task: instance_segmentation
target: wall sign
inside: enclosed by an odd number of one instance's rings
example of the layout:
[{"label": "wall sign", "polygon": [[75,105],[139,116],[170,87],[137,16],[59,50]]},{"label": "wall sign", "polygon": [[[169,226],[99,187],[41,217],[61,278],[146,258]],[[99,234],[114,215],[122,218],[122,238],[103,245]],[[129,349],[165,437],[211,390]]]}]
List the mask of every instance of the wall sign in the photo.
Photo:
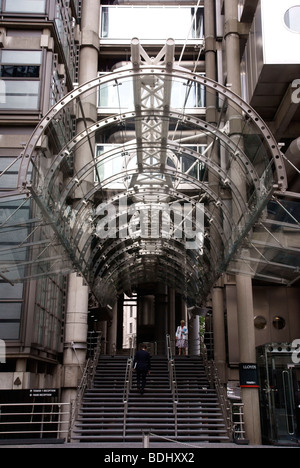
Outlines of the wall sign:
[{"label": "wall sign", "polygon": [[257,365],[256,363],[240,363],[239,365],[240,383],[240,387],[243,388],[259,388]]},{"label": "wall sign", "polygon": [[36,398],[37,397],[57,397],[58,395],[58,389],[30,389],[29,392],[29,396],[32,397]]}]

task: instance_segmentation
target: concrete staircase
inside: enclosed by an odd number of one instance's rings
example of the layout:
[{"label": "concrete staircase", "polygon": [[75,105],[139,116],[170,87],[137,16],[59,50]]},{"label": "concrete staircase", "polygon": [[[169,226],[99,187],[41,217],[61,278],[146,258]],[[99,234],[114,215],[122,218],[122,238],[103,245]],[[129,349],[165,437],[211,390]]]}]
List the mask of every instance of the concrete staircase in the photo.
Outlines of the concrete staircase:
[{"label": "concrete staircase", "polygon": [[147,378],[145,393],[141,396],[136,387],[136,380],[134,371],[129,397],[124,438],[123,433],[124,414],[123,395],[127,356],[100,356],[93,388],[86,391],[82,403],[73,432],[72,440],[84,442],[120,442],[133,441],[142,442],[142,431],[154,433],[150,439],[163,442],[164,438],[186,442],[190,441],[225,442],[229,441],[215,390],[210,388],[204,370],[201,358],[197,356],[193,357],[175,357],[175,363],[179,398],[178,411],[178,433],[176,438],[175,431],[175,420],[171,390],[169,385],[168,366],[166,356],[152,356],[151,373]]},{"label": "concrete staircase", "polygon": [[[173,404],[172,395],[169,383],[168,364],[166,357],[158,356],[154,356],[151,360],[151,371],[147,378],[147,382],[144,395],[140,395],[136,387],[136,382],[135,373],[133,374],[132,387],[130,394],[129,400],[126,429],[126,440],[137,441],[142,441],[142,432],[152,432],[158,435],[170,438],[174,438],[175,434],[175,420],[173,410]],[[164,440],[157,437],[151,436],[151,440]]]},{"label": "concrete staircase", "polygon": [[175,364],[178,393],[178,430],[177,441],[185,441],[229,442],[229,440],[223,416],[219,404],[217,394],[215,389],[211,389],[208,381],[206,375],[202,360],[199,356],[193,356],[187,357],[178,355],[175,359]]},{"label": "concrete staircase", "polygon": [[76,441],[89,442],[123,441],[123,428],[124,412],[123,395],[126,367],[128,356],[108,356],[102,355],[99,360],[94,380],[93,388],[86,390],[82,402],[76,423],[73,431],[72,440]]}]

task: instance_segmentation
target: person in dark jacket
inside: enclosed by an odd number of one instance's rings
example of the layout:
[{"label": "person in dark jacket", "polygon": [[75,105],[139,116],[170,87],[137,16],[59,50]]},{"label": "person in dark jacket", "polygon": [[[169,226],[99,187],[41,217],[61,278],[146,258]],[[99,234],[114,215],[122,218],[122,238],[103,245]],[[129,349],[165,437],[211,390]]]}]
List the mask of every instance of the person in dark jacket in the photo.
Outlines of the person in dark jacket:
[{"label": "person in dark jacket", "polygon": [[143,395],[146,384],[146,380],[147,374],[150,374],[151,364],[151,359],[150,355],[147,351],[147,346],[143,344],[140,346],[140,350],[136,352],[133,363],[133,368],[134,368],[136,372],[137,382],[137,387],[141,394]]}]

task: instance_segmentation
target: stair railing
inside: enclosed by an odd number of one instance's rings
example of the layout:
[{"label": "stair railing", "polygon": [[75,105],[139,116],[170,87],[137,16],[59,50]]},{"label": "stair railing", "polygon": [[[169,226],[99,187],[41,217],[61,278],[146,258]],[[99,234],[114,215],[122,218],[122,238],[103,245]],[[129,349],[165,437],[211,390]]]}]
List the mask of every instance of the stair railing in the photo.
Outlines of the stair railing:
[{"label": "stair railing", "polygon": [[101,339],[102,335],[100,331],[97,338],[96,346],[94,348],[93,356],[87,359],[85,367],[83,371],[82,377],[77,389],[75,400],[72,401],[72,414],[70,424],[69,434],[69,438],[71,438],[73,428],[77,418],[79,409],[81,405],[84,393],[86,389],[91,388],[94,379],[99,358],[101,351]]},{"label": "stair railing", "polygon": [[206,373],[211,386],[215,387],[222,412],[224,420],[226,424],[227,433],[230,439],[233,439],[234,432],[234,428],[232,411],[230,403],[227,397],[226,387],[222,383],[219,377],[217,368],[213,360],[208,360],[207,355],[207,351],[203,335],[200,338],[200,344],[201,354]]},{"label": "stair railing", "polygon": [[127,360],[124,385],[123,396],[124,413],[123,424],[123,436],[125,439],[126,433],[126,423],[127,419],[128,407],[129,394],[132,383],[132,378],[133,364],[135,347],[136,341],[135,336],[131,341],[130,346],[129,357]]},{"label": "stair railing", "polygon": [[172,354],[171,339],[169,334],[166,335],[166,340],[167,356],[168,362],[169,378],[172,395],[173,403],[173,410],[175,421],[175,437],[177,437],[178,431],[178,418],[177,414],[178,398],[178,394],[176,374],[175,365],[174,359]]}]

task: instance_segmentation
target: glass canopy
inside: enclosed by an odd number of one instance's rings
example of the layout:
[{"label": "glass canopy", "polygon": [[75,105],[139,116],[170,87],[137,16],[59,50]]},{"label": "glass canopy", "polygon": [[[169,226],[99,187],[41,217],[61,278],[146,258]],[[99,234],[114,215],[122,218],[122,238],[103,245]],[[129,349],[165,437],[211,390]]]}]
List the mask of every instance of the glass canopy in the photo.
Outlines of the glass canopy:
[{"label": "glass canopy", "polygon": [[[0,277],[12,283],[43,275],[64,274],[75,270],[84,277],[98,301],[106,305],[114,300],[122,292],[135,291],[141,283],[159,281],[171,286],[195,303],[201,304],[208,294],[215,280],[225,271],[277,278],[279,270],[283,281],[292,281],[297,277],[298,259],[285,269],[280,268],[296,251],[299,259],[298,246],[286,248],[279,233],[291,228],[291,241],[299,228],[299,216],[291,219],[289,207],[284,207],[288,219],[278,221],[279,211],[273,216],[270,210],[280,210],[280,202],[273,194],[286,191],[286,176],[283,158],[274,138],[257,113],[229,89],[203,76],[177,66],[174,60],[174,40],[169,40],[156,58],[149,58],[137,39],[132,39],[132,64],[97,78],[75,89],[54,106],[42,120],[31,137],[23,153],[0,173],[3,180],[16,164],[18,177],[18,189],[1,192],[1,230]],[[96,112],[103,96],[114,95],[119,107],[105,115]],[[203,114],[203,102],[215,102],[218,122],[210,122]],[[191,103],[202,111],[190,113]],[[128,97],[124,106],[124,91]],[[196,106],[196,96],[201,96]]]}]

